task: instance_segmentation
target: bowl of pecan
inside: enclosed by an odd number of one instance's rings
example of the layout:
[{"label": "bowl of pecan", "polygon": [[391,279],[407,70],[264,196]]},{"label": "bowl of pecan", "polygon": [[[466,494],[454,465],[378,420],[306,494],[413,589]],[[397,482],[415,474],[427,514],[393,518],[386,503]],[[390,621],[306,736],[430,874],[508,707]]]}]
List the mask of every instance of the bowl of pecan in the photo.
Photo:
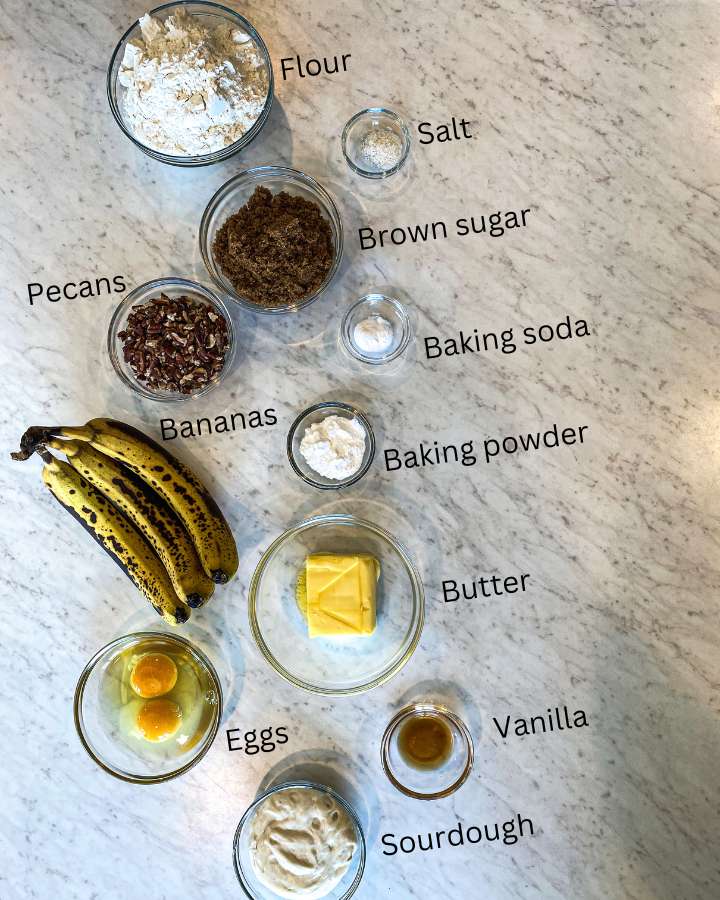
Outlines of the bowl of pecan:
[{"label": "bowl of pecan", "polygon": [[139,286],[125,297],[113,314],[108,333],[108,350],[113,367],[123,382],[144,398],[162,401],[181,401],[202,396],[219,383],[231,369],[235,348],[234,328],[228,309],[219,297],[201,284],[182,278],[161,278]]}]

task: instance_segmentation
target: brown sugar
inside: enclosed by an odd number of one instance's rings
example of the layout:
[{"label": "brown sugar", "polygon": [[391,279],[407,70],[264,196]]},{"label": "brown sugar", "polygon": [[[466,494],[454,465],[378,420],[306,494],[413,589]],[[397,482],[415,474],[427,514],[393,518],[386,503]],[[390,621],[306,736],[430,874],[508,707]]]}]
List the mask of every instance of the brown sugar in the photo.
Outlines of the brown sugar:
[{"label": "brown sugar", "polygon": [[299,301],[312,294],[320,287],[332,265],[334,253],[331,227],[317,203],[284,191],[274,194],[265,187],[258,186],[247,203],[225,221],[218,231],[212,248],[215,261],[240,296],[260,305],[268,307],[280,306]]}]

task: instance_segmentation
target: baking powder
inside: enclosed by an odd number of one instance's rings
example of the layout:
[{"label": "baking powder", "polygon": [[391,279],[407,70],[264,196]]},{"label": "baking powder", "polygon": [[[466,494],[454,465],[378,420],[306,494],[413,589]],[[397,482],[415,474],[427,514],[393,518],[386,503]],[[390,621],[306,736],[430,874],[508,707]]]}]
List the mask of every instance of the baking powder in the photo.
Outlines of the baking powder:
[{"label": "baking powder", "polygon": [[366,434],[364,427],[357,418],[349,419],[334,415],[330,415],[321,421],[311,425],[306,429],[299,448],[301,454],[309,466],[318,474],[328,479],[343,480],[350,477],[360,469],[365,454]]}]

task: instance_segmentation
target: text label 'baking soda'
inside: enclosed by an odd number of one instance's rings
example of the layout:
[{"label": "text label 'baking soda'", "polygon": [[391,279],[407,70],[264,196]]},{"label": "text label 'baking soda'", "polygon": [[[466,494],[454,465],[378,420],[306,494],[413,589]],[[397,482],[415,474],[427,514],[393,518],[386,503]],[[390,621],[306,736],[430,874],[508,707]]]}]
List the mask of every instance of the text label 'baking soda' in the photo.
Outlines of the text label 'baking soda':
[{"label": "text label 'baking soda'", "polygon": [[452,336],[446,337],[432,335],[422,338],[426,359],[474,354],[490,353],[498,351],[506,355],[515,353],[519,346],[546,345],[557,340],[568,340],[592,335],[585,319],[574,319],[568,315],[558,323],[545,323],[523,327],[517,335],[512,327],[499,331],[490,330],[481,332],[478,327],[468,331],[461,330]]}]

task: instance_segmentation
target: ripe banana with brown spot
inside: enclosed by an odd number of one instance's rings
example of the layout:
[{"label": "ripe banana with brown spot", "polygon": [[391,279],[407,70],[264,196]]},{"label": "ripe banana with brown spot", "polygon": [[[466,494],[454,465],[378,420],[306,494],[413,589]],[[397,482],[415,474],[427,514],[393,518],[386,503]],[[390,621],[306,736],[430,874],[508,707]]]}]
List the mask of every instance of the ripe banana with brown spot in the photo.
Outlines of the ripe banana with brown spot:
[{"label": "ripe banana with brown spot", "polygon": [[65,454],[70,465],[123,512],[142,533],[160,558],[180,599],[193,609],[203,605],[214,592],[214,583],[205,573],[192,543],[181,522],[163,499],[155,493],[133,472],[97,450],[90,444],[82,441],[52,439],[46,445]]},{"label": "ripe banana with brown spot", "polygon": [[189,609],[180,601],[160,560],[142,535],[133,524],[67,462],[57,459],[44,449],[39,452],[45,463],[42,472],[43,481],[53,495],[85,528],[116,562],[168,623],[174,625],[185,623],[190,615]]},{"label": "ripe banana with brown spot", "polygon": [[80,427],[55,427],[47,429],[29,429],[23,443],[23,453],[40,434],[89,442],[96,449],[128,467],[160,495],[172,508],[188,531],[205,572],[215,583],[225,583],[236,573],[238,566],[237,548],[231,531],[221,511],[203,484],[191,470],[153,440],[130,425],[111,419],[97,418]]}]

